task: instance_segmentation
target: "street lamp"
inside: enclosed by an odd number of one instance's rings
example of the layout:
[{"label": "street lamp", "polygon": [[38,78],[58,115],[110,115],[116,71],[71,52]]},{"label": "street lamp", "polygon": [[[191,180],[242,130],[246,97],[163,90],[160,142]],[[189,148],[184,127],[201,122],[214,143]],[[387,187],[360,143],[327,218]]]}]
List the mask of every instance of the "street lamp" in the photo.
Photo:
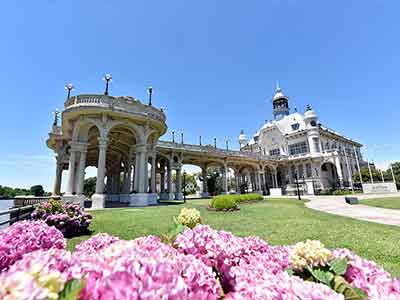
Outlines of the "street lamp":
[{"label": "street lamp", "polygon": [[172,131],[172,143],[175,143],[175,131]]},{"label": "street lamp", "polygon": [[57,108],[56,108],[54,112],[54,121],[53,126],[58,126],[58,121],[60,112],[59,112]]},{"label": "street lamp", "polygon": [[110,74],[106,74],[103,79],[105,82],[106,80],[106,86],[105,90],[104,95],[108,95],[109,93],[108,94],[109,86],[109,82],[113,81],[112,80],[112,76]]},{"label": "street lamp", "polygon": [[71,92],[74,88],[73,84],[72,83],[68,83],[65,87],[65,88],[67,91],[67,99],[71,98],[70,97]]},{"label": "street lamp", "polygon": [[147,90],[148,90],[149,98],[149,100],[148,105],[151,106],[152,106],[152,96],[153,90],[152,86],[149,86]]},{"label": "street lamp", "polygon": [[229,141],[230,140],[226,139],[226,149],[228,152],[229,148]]},{"label": "street lamp", "polygon": [[181,131],[181,144],[184,144],[184,133],[185,132]]},{"label": "street lamp", "polygon": [[187,174],[185,170],[184,169],[183,176],[183,189],[184,203],[186,203],[186,176]]},{"label": "street lamp", "polygon": [[214,137],[214,148],[217,148],[217,139],[218,138]]},{"label": "street lamp", "polygon": [[297,172],[295,172],[294,176],[295,174],[296,186],[297,190],[298,200],[301,200],[300,191],[299,187],[298,176]]},{"label": "street lamp", "polygon": [[202,137],[200,134],[199,139],[199,145],[202,146]]}]

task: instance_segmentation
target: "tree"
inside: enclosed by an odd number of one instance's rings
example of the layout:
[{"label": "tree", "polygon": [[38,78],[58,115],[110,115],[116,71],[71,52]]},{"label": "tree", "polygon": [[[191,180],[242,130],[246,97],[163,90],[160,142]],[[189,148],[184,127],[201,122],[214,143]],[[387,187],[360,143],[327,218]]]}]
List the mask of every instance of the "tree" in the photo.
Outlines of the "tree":
[{"label": "tree", "polygon": [[[366,183],[371,182],[370,174],[369,169],[368,167],[364,167],[360,169],[363,183]],[[378,170],[372,167],[371,166],[371,171],[373,180],[374,182],[378,182],[382,180],[382,178],[380,172],[378,172]],[[360,183],[360,177],[358,172],[356,172],[353,176],[353,182],[356,183]]]},{"label": "tree", "polygon": [[36,197],[41,197],[43,196],[45,192],[42,185],[35,185],[30,188],[30,190],[31,194],[35,196]]},{"label": "tree", "polygon": [[215,167],[212,167],[207,169],[207,185],[208,191],[210,195],[214,195],[221,194],[223,190],[222,185],[222,178],[221,173],[219,168]]},{"label": "tree", "polygon": [[97,178],[95,177],[90,177],[84,180],[84,193],[87,197],[91,197],[95,192],[96,188],[96,182]]},{"label": "tree", "polygon": [[[186,196],[187,195],[195,194],[198,189],[199,189],[197,184],[196,175],[194,174],[190,174],[186,173],[185,180],[185,186],[183,186],[183,173],[181,174],[182,188],[182,192],[184,192]],[[172,179],[173,183],[176,184],[176,174],[173,174]]]}]

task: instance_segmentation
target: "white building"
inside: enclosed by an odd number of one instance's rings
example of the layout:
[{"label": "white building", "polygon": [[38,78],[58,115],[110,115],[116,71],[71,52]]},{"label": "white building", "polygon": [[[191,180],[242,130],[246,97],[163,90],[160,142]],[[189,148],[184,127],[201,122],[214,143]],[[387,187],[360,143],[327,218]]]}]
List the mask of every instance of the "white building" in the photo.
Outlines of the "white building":
[{"label": "white building", "polygon": [[308,105],[304,114],[297,112],[290,113],[289,98],[285,96],[281,88],[277,86],[273,100],[273,113],[274,119],[265,123],[249,141],[242,130],[239,139],[241,151],[248,152],[260,152],[264,155],[279,158],[280,162],[277,173],[278,185],[289,193],[295,189],[296,175],[301,183],[306,183],[304,187],[310,189],[319,189],[342,188],[351,186],[352,175],[358,172],[360,165],[364,165],[360,150],[361,144],[338,133],[321,124],[315,111]]}]

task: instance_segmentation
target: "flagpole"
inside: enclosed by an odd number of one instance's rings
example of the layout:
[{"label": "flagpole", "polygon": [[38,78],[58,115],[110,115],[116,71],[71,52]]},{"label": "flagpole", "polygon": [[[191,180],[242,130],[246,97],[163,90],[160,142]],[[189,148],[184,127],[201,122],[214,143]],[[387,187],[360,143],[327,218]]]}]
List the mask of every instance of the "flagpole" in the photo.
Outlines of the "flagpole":
[{"label": "flagpole", "polygon": [[394,184],[396,184],[396,180],[394,174],[394,173],[392,165],[393,165],[391,162],[390,166],[393,180]]},{"label": "flagpole", "polygon": [[351,187],[352,192],[354,192],[354,190],[352,178],[349,166],[347,155],[347,148],[344,149],[345,158],[348,174],[349,179]]},{"label": "flagpole", "polygon": [[357,165],[358,170],[360,179],[360,183],[363,184],[363,182],[361,172],[359,161],[358,154],[355,148],[355,146],[353,146],[353,149],[355,154]]},{"label": "flagpole", "polygon": [[371,183],[374,183],[371,169],[370,163],[368,159],[367,157],[367,160],[368,166],[370,177]]}]

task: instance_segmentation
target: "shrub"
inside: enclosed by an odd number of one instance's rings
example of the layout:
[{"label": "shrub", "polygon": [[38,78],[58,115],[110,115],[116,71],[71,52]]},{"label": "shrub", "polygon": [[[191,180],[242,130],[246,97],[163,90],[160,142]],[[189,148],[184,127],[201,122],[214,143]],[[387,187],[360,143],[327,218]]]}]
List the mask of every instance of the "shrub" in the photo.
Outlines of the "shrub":
[{"label": "shrub", "polygon": [[53,247],[60,249],[65,249],[65,244],[64,237],[60,231],[53,227],[48,226],[44,221],[22,221],[15,223],[1,232],[0,233],[0,272],[6,269],[15,262],[21,259],[26,254],[40,249],[45,250],[49,249]]},{"label": "shrub", "polygon": [[54,226],[58,229],[63,233],[65,237],[69,237],[83,233],[87,231],[89,226],[91,222],[92,216],[89,214],[84,212],[78,203],[62,203],[58,200],[50,200],[50,201],[41,203],[35,210],[31,215],[32,219],[37,220],[42,220],[46,222],[49,226]]},{"label": "shrub", "polygon": [[229,195],[225,195],[223,196],[217,196],[213,198],[210,202],[210,207],[211,207],[217,210],[228,210],[237,208],[237,205],[235,200],[234,199],[234,198],[227,196]]},{"label": "shrub", "polygon": [[[236,206],[232,204],[233,201],[236,205],[243,202],[254,201],[259,201],[264,199],[262,195],[255,193],[251,193],[249,194],[241,194],[223,195],[219,195],[212,198],[209,203],[209,206],[213,208],[218,209],[216,206],[221,206],[221,204],[224,208],[221,209],[226,209],[233,208]],[[217,201],[217,204],[214,203]],[[228,207],[224,207],[226,205]]]},{"label": "shrub", "polygon": [[201,223],[201,217],[200,213],[197,209],[193,208],[192,209],[182,208],[179,215],[178,216],[177,221],[181,224],[190,228],[194,228],[197,224]]}]

